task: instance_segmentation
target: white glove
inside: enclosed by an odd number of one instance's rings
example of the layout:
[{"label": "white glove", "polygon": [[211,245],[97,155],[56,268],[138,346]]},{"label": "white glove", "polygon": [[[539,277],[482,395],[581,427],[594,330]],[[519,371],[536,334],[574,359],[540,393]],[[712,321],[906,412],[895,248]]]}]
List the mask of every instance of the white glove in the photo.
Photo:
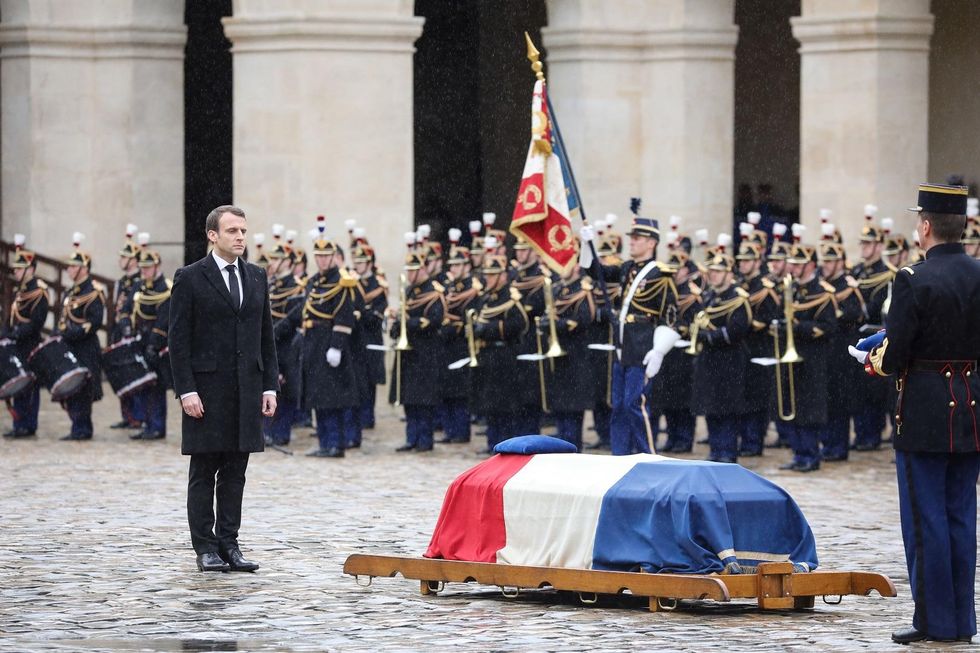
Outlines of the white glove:
[{"label": "white glove", "polygon": [[326,354],[326,359],[328,363],[331,367],[338,367],[341,361],[342,353],[340,349],[334,348],[330,348]]},{"label": "white glove", "polygon": [[870,354],[867,352],[858,349],[852,345],[848,345],[848,353],[863,366],[867,361]]},{"label": "white glove", "polygon": [[659,372],[664,358],[664,354],[659,352],[654,349],[652,349],[644,356],[643,363],[646,367],[645,372],[645,377],[648,379],[652,379]]},{"label": "white glove", "polygon": [[580,228],[579,233],[580,237],[584,244],[595,240],[595,228],[588,224],[585,224]]}]

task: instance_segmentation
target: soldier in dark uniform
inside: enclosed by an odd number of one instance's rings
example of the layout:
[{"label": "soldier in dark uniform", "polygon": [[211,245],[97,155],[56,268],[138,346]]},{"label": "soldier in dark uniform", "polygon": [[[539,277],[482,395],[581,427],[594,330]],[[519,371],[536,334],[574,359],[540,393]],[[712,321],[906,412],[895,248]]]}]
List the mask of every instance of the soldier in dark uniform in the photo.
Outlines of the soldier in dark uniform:
[{"label": "soldier in dark uniform", "polygon": [[60,439],[74,441],[91,440],[94,431],[91,416],[93,402],[102,399],[101,348],[97,330],[102,326],[105,310],[104,288],[98,286],[90,276],[91,257],[80,249],[82,235],[76,232],[74,236],[74,250],[68,258],[66,271],[73,284],[65,296],[63,308],[58,325],[58,331],[69,350],[76,358],[80,364],[89,370],[89,377],[79,390],[62,403],[71,421],[71,432]]},{"label": "soldier in dark uniform", "polygon": [[256,265],[266,272],[267,276],[271,283],[271,274],[268,269],[269,265],[269,259],[264,250],[265,240],[265,233],[257,233],[253,235],[253,239],[256,250],[254,261],[255,265]]},{"label": "soldier in dark uniform", "polygon": [[[685,349],[674,347],[666,354],[661,371],[653,380],[651,386],[651,415],[664,414],[667,430],[667,440],[664,446],[658,449],[658,453],[689,453],[693,448],[696,416],[692,411],[692,387],[694,358],[686,353]],[[678,236],[672,233],[668,235],[669,252],[666,263],[675,269],[674,278],[678,293],[678,309],[675,327],[682,338],[690,338],[690,327],[696,314],[702,309],[700,287],[692,278],[692,269],[689,265],[689,255],[677,244],[671,246],[671,236]]]},{"label": "soldier in dark uniform", "polygon": [[521,387],[515,381],[519,373],[518,365],[528,365],[517,360],[522,339],[529,329],[529,321],[524,309],[520,293],[509,284],[506,257],[498,255],[485,255],[483,265],[484,293],[478,298],[474,332],[478,347],[478,367],[473,370],[471,408],[475,413],[485,417],[487,421],[488,453],[498,443],[518,434],[518,419],[522,406]]},{"label": "soldier in dark uniform", "polygon": [[[26,240],[22,234],[14,234],[15,249],[10,264],[18,286],[10,308],[9,321],[4,331],[4,337],[14,341],[18,358],[26,367],[31,353],[42,341],[42,332],[49,310],[49,300],[46,282],[36,277],[36,254],[24,247]],[[35,383],[14,397],[12,403],[14,420],[12,429],[3,435],[8,438],[21,438],[35,436],[37,428],[40,398],[39,386]]]},{"label": "soldier in dark uniform", "polygon": [[[653,440],[646,408],[646,393],[649,379],[656,375],[665,356],[673,345],[677,334],[670,329],[675,322],[677,310],[677,292],[670,274],[671,270],[654,259],[660,236],[657,220],[635,216],[629,233],[631,260],[619,266],[604,266],[598,261],[585,260],[590,276],[622,285],[623,305],[617,320],[622,348],[614,365],[612,390],[613,408],[610,426],[611,446],[613,455],[627,455],[637,452],[651,453],[649,443]],[[656,342],[654,336],[658,326],[665,326],[673,337]],[[594,230],[588,224],[581,230],[583,241],[594,240]],[[591,259],[588,247],[583,247],[582,253]]]},{"label": "soldier in dark uniform", "polygon": [[[545,309],[544,287],[546,271],[541,268],[536,254],[527,242],[520,239],[514,245],[515,258],[510,265],[511,286],[521,294],[524,310],[531,324],[544,317]],[[520,367],[519,381],[522,385],[522,405],[516,434],[521,435],[539,433],[542,419],[542,402],[538,368],[537,364],[525,364]],[[537,341],[532,331],[522,341],[521,354],[537,354]]]},{"label": "soldier in dark uniform", "polygon": [[[307,273],[308,259],[306,251],[301,247],[295,245],[292,249],[293,257],[293,275],[305,295],[308,282],[310,278]],[[312,410],[304,407],[301,399],[299,409],[294,412],[294,426],[298,425],[307,428],[313,428]],[[293,343],[297,351],[302,351],[303,330],[299,329]],[[311,241],[316,241],[320,234],[316,229],[312,229],[309,233]]]},{"label": "soldier in dark uniform", "polygon": [[[598,438],[597,442],[585,445],[585,449],[610,449],[610,425],[612,410],[612,380],[613,364],[616,356],[615,351],[589,350],[593,367],[592,375],[595,380],[595,400],[592,407],[594,427]],[[593,299],[596,311],[596,318],[588,328],[591,334],[590,343],[613,345],[613,317],[618,313],[621,296],[621,285],[607,286],[605,294],[598,284],[592,284]],[[622,261],[612,235],[607,232],[606,237],[597,242],[597,252],[603,266],[622,266]]]},{"label": "soldier in dark uniform", "polygon": [[[738,429],[745,391],[745,375],[749,352],[744,341],[749,332],[752,319],[747,292],[733,284],[735,261],[726,250],[731,241],[730,236],[721,242],[707,265],[709,289],[702,295],[703,310],[695,317],[689,333],[699,349],[693,367],[692,399],[694,412],[705,416],[708,429],[710,450],[709,461],[736,463],[738,448]],[[697,326],[697,335],[692,334]]]},{"label": "soldier in dark uniform", "polygon": [[[323,234],[324,225],[322,219],[313,246],[313,252],[318,273],[310,278],[306,286],[306,300],[299,312],[299,321],[303,334],[301,353],[302,371],[302,397],[304,409],[315,411],[318,448],[308,452],[307,456],[335,458],[344,457],[346,443],[343,420],[345,410],[358,405],[358,396],[353,358],[351,354],[351,336],[354,325],[356,279],[338,264],[337,252],[340,248]],[[295,308],[287,319],[295,321]]]},{"label": "soldier in dark uniform", "polygon": [[[762,267],[765,248],[765,244],[757,240],[743,239],[735,258],[738,262],[742,288],[747,294],[752,317],[750,330],[745,339],[749,362],[753,358],[767,358],[773,356],[773,342],[769,329],[772,320],[779,317],[779,297],[775,289],[775,282],[763,273]],[[748,362],[745,374],[745,390],[742,401],[743,409],[739,426],[739,455],[749,457],[763,455],[764,442],[770,419],[769,411],[772,398],[772,371],[766,367]]]},{"label": "soldier in dark uniform", "polygon": [[[131,304],[131,298],[138,288],[141,280],[138,264],[139,245],[134,241],[139,228],[134,224],[127,224],[125,244],[119,251],[119,266],[124,274],[116,282],[114,288],[115,307],[113,328],[109,336],[110,344],[119,342],[123,338],[130,337],[133,333],[125,331],[128,325],[131,329],[131,316],[125,315],[125,307]],[[145,417],[139,409],[132,394],[119,398],[121,415],[121,420],[111,425],[111,429],[127,429],[140,428]]]},{"label": "soldier in dark uniform", "polygon": [[975,400],[980,394],[977,365],[980,354],[980,263],[966,255],[960,240],[965,220],[967,188],[923,184],[919,189],[917,230],[928,257],[923,262],[901,269],[895,279],[885,341],[867,357],[868,368],[877,374],[893,375],[902,388],[895,411],[898,423],[894,442],[903,538],[915,609],[911,628],[892,633],[892,639],[902,644],[925,639],[970,641],[977,629],[974,595],[977,558],[977,482],[980,469],[980,421]]},{"label": "soldier in dark uniform", "polygon": [[304,290],[297,282],[293,274],[293,251],[278,242],[267,254],[267,273],[272,279],[269,290],[270,304],[279,370],[280,393],[275,414],[270,418],[265,418],[265,434],[266,444],[284,445],[289,443],[293,424],[300,404],[302,371],[300,359],[301,339],[296,339],[298,318],[286,319],[292,314],[299,315],[305,302]]},{"label": "soldier in dark uniform", "polygon": [[406,257],[404,268],[404,306],[400,306],[397,312],[389,308],[391,319],[391,337],[396,340],[401,337],[403,327],[410,349],[399,351],[390,386],[390,402],[405,407],[406,427],[406,442],[395,450],[401,452],[414,451],[423,452],[432,450],[435,412],[436,408],[441,402],[439,383],[444,365],[443,345],[439,336],[439,330],[443,322],[446,307],[443,287],[427,275],[425,253],[412,251]]},{"label": "soldier in dark uniform", "polygon": [[781,383],[785,402],[789,402],[789,373],[794,375],[795,397],[795,416],[789,423],[789,436],[794,455],[792,461],[780,469],[804,472],[817,471],[820,465],[820,435],[826,428],[828,416],[827,388],[829,348],[832,344],[830,337],[834,334],[837,324],[834,288],[821,280],[817,274],[817,255],[813,246],[796,244],[787,258],[787,264],[794,281],[792,288],[792,325],[787,325],[784,318],[779,326],[780,354],[784,354],[787,347],[787,328],[792,329],[796,348],[803,361],[793,364],[781,364],[775,372],[782,375]]},{"label": "soldier in dark uniform", "polygon": [[[128,326],[139,339],[144,358],[149,368],[157,373],[157,381],[138,392],[136,402],[145,417],[144,431],[130,435],[131,440],[156,440],[166,438],[167,392],[173,385],[167,346],[169,327],[169,312],[172,282],[162,274],[160,255],[144,244],[139,253],[138,264],[141,274],[141,284],[123,311],[131,321]],[[148,243],[148,236],[140,239]]]},{"label": "soldier in dark uniform", "polygon": [[[595,380],[591,375],[592,369],[591,356],[588,347],[591,335],[588,328],[595,318],[595,308],[590,278],[582,279],[580,268],[576,265],[553,287],[554,317],[554,328],[559,344],[565,355],[540,362],[546,377],[546,397],[548,409],[554,417],[558,437],[573,444],[581,451],[584,412],[594,406]],[[539,337],[546,343],[551,331],[550,316],[546,315],[539,323]]]},{"label": "soldier in dark uniform", "polygon": [[361,240],[352,248],[352,259],[358,279],[358,290],[359,304],[358,333],[360,341],[364,346],[358,358],[361,364],[360,371],[363,379],[358,379],[361,387],[359,414],[361,429],[373,429],[375,425],[376,387],[385,383],[386,377],[383,351],[368,349],[367,344],[379,346],[384,345],[383,324],[384,317],[388,304],[388,283],[376,270],[374,249],[365,240]]},{"label": "soldier in dark uniform", "polygon": [[[472,314],[468,315],[471,310],[475,313],[475,303],[483,285],[473,276],[469,263],[469,252],[467,248],[455,245],[450,248],[448,263],[450,278],[446,291],[446,308],[440,333],[447,355],[444,360],[452,363],[470,356],[470,344],[467,329],[472,327]],[[450,370],[447,364],[442,371],[441,391],[443,404],[446,410],[444,426],[445,436],[438,442],[445,443],[469,443],[471,435],[468,403],[470,392],[472,371],[469,365]]]},{"label": "soldier in dark uniform", "polygon": [[[860,236],[862,262],[853,267],[851,274],[858,282],[867,313],[865,317],[866,322],[873,325],[883,325],[883,309],[894,274],[881,259],[883,244],[883,232],[873,222],[872,218],[877,209],[870,204],[865,207],[866,221]],[[855,398],[860,408],[854,414],[855,439],[852,448],[858,451],[869,451],[879,448],[887,414],[888,381],[880,378],[867,378],[856,387]]]},{"label": "soldier in dark uniform", "polygon": [[[783,240],[787,230],[787,225],[776,222],[773,226],[773,240],[766,258],[766,269],[765,278],[772,282],[778,299],[778,317],[782,316],[783,306],[782,301],[783,297],[782,288],[783,280],[788,273],[786,259],[792,248],[792,244]],[[789,448],[791,424],[780,419],[774,414],[776,403],[774,399],[770,403],[770,419],[774,424],[777,434],[777,441],[764,447]],[[774,390],[770,379],[770,391]],[[767,352],[766,357],[770,356]]]},{"label": "soldier in dark uniform", "polygon": [[822,451],[821,460],[830,462],[847,460],[849,447],[851,417],[857,407],[854,402],[856,384],[865,381],[855,376],[863,373],[852,364],[847,355],[847,344],[855,342],[858,338],[858,329],[864,318],[865,310],[862,297],[855,279],[845,273],[845,253],[843,245],[834,241],[835,229],[834,224],[826,223],[822,226],[825,236],[818,249],[823,280],[834,288],[837,320],[837,329],[833,335],[828,336],[831,342],[827,364],[828,372],[827,376],[828,416],[827,425],[821,436]]}]

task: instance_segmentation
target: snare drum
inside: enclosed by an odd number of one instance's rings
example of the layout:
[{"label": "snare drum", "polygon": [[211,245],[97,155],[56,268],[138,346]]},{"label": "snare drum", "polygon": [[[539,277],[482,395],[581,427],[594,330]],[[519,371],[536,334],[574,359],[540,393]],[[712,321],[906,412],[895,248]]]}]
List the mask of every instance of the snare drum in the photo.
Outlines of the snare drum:
[{"label": "snare drum", "polygon": [[80,365],[77,359],[64,342],[60,336],[52,336],[41,343],[32,351],[28,359],[29,366],[38,379],[49,391],[53,400],[62,401],[77,393],[83,386],[90,374],[88,369]]},{"label": "snare drum", "polygon": [[125,338],[103,350],[102,366],[113,390],[118,397],[125,397],[157,381],[157,373],[149,369],[142,352],[139,341],[135,338]]},{"label": "snare drum", "polygon": [[0,400],[15,396],[30,387],[34,381],[34,375],[25,369],[17,354],[15,342],[9,339],[1,339],[0,344]]}]

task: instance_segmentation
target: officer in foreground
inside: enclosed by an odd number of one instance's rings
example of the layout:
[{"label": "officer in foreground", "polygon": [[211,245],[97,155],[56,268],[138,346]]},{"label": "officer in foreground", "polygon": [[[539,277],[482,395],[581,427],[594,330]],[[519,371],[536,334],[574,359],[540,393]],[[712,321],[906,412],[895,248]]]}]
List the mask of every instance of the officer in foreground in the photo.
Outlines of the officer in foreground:
[{"label": "officer in foreground", "polygon": [[980,263],[966,254],[960,241],[965,225],[967,188],[924,184],[919,187],[917,231],[927,259],[897,272],[886,325],[888,337],[863,360],[868,370],[878,375],[894,375],[901,385],[896,411],[896,434],[894,439],[903,540],[915,609],[911,628],[892,633],[892,640],[903,644],[927,639],[937,641],[970,641],[976,630],[974,591],[977,546],[976,535],[977,511],[976,486],[980,469],[980,436],[976,400],[980,393],[976,362],[980,356]]}]

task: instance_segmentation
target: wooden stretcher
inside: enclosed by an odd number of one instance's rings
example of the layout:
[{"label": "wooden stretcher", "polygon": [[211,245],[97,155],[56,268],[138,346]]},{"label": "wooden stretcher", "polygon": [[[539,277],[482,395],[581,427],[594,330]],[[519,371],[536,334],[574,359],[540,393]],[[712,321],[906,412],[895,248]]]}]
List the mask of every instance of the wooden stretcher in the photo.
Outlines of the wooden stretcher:
[{"label": "wooden stretcher", "polygon": [[820,596],[829,604],[839,603],[844,595],[869,595],[873,590],[883,597],[896,597],[896,587],[886,575],[872,572],[820,571],[794,573],[790,562],[761,563],[754,574],[728,575],[657,574],[511,565],[396,556],[352,554],[345,561],[343,573],[354,576],[359,585],[369,586],[375,577],[392,577],[399,573],[405,578],[420,581],[422,595],[438,594],[448,582],[470,582],[499,587],[505,597],[515,597],[524,589],[552,589],[577,593],[582,603],[594,603],[600,595],[630,594],[648,599],[650,611],[673,610],[681,599],[727,602],[733,599],[756,599],[761,610],[813,609],[815,597]]}]

